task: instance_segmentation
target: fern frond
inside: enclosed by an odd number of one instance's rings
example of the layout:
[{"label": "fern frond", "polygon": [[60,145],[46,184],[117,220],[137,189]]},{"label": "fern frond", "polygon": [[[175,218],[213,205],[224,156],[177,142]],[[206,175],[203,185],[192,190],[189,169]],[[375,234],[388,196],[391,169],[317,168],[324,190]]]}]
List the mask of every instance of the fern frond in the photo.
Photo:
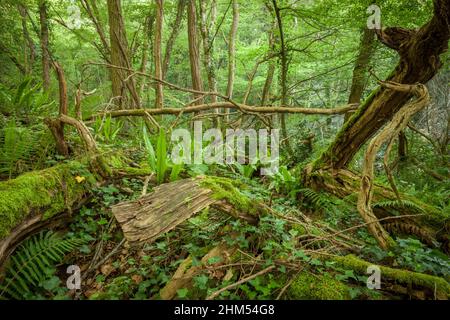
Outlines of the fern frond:
[{"label": "fern frond", "polygon": [[382,201],[372,204],[372,208],[397,209],[408,209],[417,212],[422,212],[424,211],[422,207],[411,201],[407,200],[389,200],[385,201]]},{"label": "fern frond", "polygon": [[333,203],[330,199],[329,195],[317,192],[311,189],[307,188],[303,188],[298,190],[299,193],[303,195],[308,202],[316,208],[318,209],[322,208],[329,209],[333,204]]},{"label": "fern frond", "polygon": [[15,299],[22,299],[28,294],[32,293],[33,287],[36,287],[47,278],[47,270],[64,259],[64,255],[84,243],[84,240],[78,239],[62,239],[59,234],[50,231],[46,233],[42,232],[29,239],[19,247],[15,254],[11,257],[10,262],[6,269],[4,281],[0,286],[0,299],[10,298]]}]

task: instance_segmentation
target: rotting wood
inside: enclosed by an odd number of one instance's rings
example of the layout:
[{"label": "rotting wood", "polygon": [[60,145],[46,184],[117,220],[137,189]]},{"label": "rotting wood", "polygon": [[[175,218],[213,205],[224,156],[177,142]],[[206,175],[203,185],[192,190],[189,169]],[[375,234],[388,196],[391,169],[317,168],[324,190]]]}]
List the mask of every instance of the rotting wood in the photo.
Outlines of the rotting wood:
[{"label": "rotting wood", "polygon": [[135,244],[154,241],[160,235],[171,230],[194,215],[211,206],[219,210],[226,212],[234,217],[241,219],[253,224],[257,223],[256,217],[250,215],[240,211],[225,200],[216,197],[214,191],[207,187],[200,185],[204,177],[199,177],[186,179],[164,184],[154,188],[153,192],[143,196],[136,200],[120,203],[112,207],[112,212],[121,226],[123,231],[124,235],[130,244]]}]

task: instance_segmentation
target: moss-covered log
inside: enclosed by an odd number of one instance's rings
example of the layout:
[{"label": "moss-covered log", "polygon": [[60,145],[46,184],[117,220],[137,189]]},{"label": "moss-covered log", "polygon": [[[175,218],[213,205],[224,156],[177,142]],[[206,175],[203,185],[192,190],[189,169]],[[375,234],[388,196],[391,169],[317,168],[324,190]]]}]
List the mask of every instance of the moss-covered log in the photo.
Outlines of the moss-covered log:
[{"label": "moss-covered log", "polygon": [[[29,172],[12,179],[0,182],[0,267],[19,241],[41,227],[60,217],[62,213],[71,214],[72,210],[79,208],[91,194],[93,187],[101,184],[110,177],[127,175],[128,169],[125,158],[116,152],[115,154],[97,155],[63,163],[42,170]],[[139,172],[148,174],[148,170],[143,169]]]},{"label": "moss-covered log", "polygon": [[[447,300],[450,295],[450,284],[445,279],[438,277],[406,270],[396,269],[379,265],[381,273],[381,291],[389,283],[395,283],[407,288],[409,290],[418,289],[426,291],[428,297],[435,299],[440,299]],[[345,268],[351,269],[360,274],[367,274],[367,268],[375,264],[363,260],[353,255],[346,255],[348,256],[337,257],[333,259],[337,264]]]},{"label": "moss-covered log", "polygon": [[14,179],[0,182],[0,266],[10,250],[26,233],[37,225],[63,212],[70,212],[88,196],[92,187],[99,182],[99,177],[88,170],[87,164],[79,161],[72,161],[46,169],[26,173]]}]

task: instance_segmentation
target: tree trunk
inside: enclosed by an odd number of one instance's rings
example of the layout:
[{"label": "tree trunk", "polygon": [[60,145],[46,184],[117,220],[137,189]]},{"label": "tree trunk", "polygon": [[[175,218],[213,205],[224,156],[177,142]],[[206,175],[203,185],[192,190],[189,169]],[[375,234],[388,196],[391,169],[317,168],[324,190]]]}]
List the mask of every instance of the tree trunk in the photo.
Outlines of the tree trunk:
[{"label": "tree trunk", "polygon": [[[153,34],[153,23],[155,19],[155,17],[152,11],[146,18],[144,29],[143,43],[142,48],[142,52],[140,68],[139,67],[140,72],[145,73],[146,73],[148,61],[148,55],[150,44],[151,35]],[[141,78],[138,83],[139,92],[139,96],[142,97],[142,93],[143,93],[146,82],[146,78]]]},{"label": "tree trunk", "polygon": [[[111,63],[114,65],[125,68],[131,69],[128,51],[128,45],[125,27],[121,9],[121,0],[108,0],[107,2],[109,22],[111,53]],[[138,107],[140,103],[135,87],[135,83],[133,78],[129,72],[118,68],[114,68],[111,70],[112,92],[113,96],[117,99],[117,104],[120,108],[127,105],[126,92],[126,87],[131,94],[135,106]],[[124,80],[128,77],[126,84]]]},{"label": "tree trunk", "polygon": [[[399,63],[387,80],[397,83],[405,84],[426,83],[437,73],[442,64],[438,56],[447,49],[450,35],[449,27],[450,13],[450,0],[434,0],[434,14],[431,20],[418,30],[409,30],[395,27],[377,31],[380,41],[399,52],[400,58]],[[346,167],[363,144],[385,124],[392,119],[393,115],[410,99],[412,93],[396,91],[379,86],[365,101],[339,132],[336,139],[312,166],[312,170],[329,168],[338,169]]]},{"label": "tree trunk", "polygon": [[[230,99],[232,99],[233,95],[234,82],[235,76],[235,67],[236,61],[235,52],[236,40],[239,18],[239,6],[237,0],[232,0],[232,5],[233,15],[232,24],[229,35],[228,48],[228,78],[226,96]],[[229,108],[227,111],[227,120],[229,120]]]},{"label": "tree trunk", "polygon": [[27,9],[24,5],[20,4],[19,3],[17,7],[21,16],[22,28],[24,39],[26,41],[29,52],[27,67],[27,73],[30,74],[32,73],[34,63],[36,55],[36,50],[35,45],[29,33],[27,25]]},{"label": "tree trunk", "polygon": [[175,20],[172,27],[172,30],[166,45],[163,63],[162,66],[162,70],[163,78],[165,78],[167,74],[168,69],[170,62],[170,58],[173,46],[176,39],[179,33],[186,5],[186,0],[179,0],[177,7],[177,12]]},{"label": "tree trunk", "polygon": [[[288,106],[287,91],[287,83],[288,63],[286,45],[285,45],[283,28],[282,19],[281,15],[280,10],[277,5],[277,0],[272,0],[273,4],[279,32],[281,49],[280,47],[280,76],[281,98],[281,106]],[[290,155],[294,153],[293,152],[289,142],[289,138],[287,132],[286,123],[284,114],[281,114],[280,116],[282,135],[283,133],[285,145]]]},{"label": "tree trunk", "polygon": [[[366,75],[371,56],[373,55],[375,32],[367,27],[363,30],[362,34],[359,52],[355,65],[353,72],[352,83],[348,103],[360,103],[361,98],[365,87],[366,81]],[[349,119],[352,113],[345,114],[344,123]]]},{"label": "tree trunk", "polygon": [[42,72],[43,86],[45,90],[49,90],[50,84],[50,66],[49,43],[49,34],[47,12],[47,0],[41,0],[39,3],[40,25],[41,26],[40,35],[41,48],[42,52]]},{"label": "tree trunk", "polygon": [[[189,53],[190,65],[191,71],[192,87],[194,90],[201,91],[203,90],[200,68],[200,60],[198,47],[197,32],[196,11],[195,0],[188,0],[188,31]],[[199,105],[203,103],[202,95],[194,94],[195,104]]]},{"label": "tree trunk", "polygon": [[[266,79],[264,84],[262,93],[261,98],[261,105],[263,106],[267,105],[268,98],[270,93],[270,89],[273,81],[274,72],[276,67],[274,59],[270,59],[268,63],[268,67],[267,72]],[[273,26],[269,36],[269,48],[270,52],[275,52],[275,37],[273,29],[274,29],[274,26]]]},{"label": "tree trunk", "polygon": [[[155,31],[154,50],[155,72],[155,78],[161,80],[163,79],[162,62],[161,51],[161,47],[163,27],[163,0],[156,0],[156,6],[157,4],[156,13],[156,26]],[[155,87],[155,96],[156,94],[155,103],[155,108],[163,108],[163,87],[160,82],[156,82]]]}]

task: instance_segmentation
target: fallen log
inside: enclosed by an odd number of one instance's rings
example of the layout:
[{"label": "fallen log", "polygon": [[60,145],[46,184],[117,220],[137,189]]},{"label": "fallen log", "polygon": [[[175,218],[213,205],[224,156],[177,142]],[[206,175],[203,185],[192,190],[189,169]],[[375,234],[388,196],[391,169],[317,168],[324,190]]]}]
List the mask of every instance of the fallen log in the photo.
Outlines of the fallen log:
[{"label": "fallen log", "polygon": [[[108,156],[98,155],[71,161],[38,171],[29,172],[12,179],[0,182],[0,267],[1,267],[15,247],[21,240],[44,227],[66,218],[71,215],[72,211],[76,210],[82,206],[84,202],[88,200],[91,195],[93,187],[98,186],[114,176],[121,176],[127,173],[126,159],[116,154],[109,154]],[[130,168],[133,174],[136,168]],[[143,173],[149,171],[141,169]]]},{"label": "fallen log", "polygon": [[257,215],[264,210],[263,206],[253,203],[237,189],[237,183],[225,178],[200,176],[195,178],[186,179],[160,185],[154,189],[152,193],[143,196],[136,200],[120,203],[112,207],[112,212],[121,226],[125,237],[130,245],[154,241],[158,236],[171,230],[194,215],[211,206],[226,212],[235,217],[243,219],[251,223],[257,223]]},{"label": "fallen log", "polygon": [[15,244],[46,221],[63,212],[70,212],[89,195],[91,188],[101,180],[87,169],[86,164],[79,161],[72,161],[42,170],[26,173],[14,179],[0,182],[0,266],[3,263],[13,249]]}]

